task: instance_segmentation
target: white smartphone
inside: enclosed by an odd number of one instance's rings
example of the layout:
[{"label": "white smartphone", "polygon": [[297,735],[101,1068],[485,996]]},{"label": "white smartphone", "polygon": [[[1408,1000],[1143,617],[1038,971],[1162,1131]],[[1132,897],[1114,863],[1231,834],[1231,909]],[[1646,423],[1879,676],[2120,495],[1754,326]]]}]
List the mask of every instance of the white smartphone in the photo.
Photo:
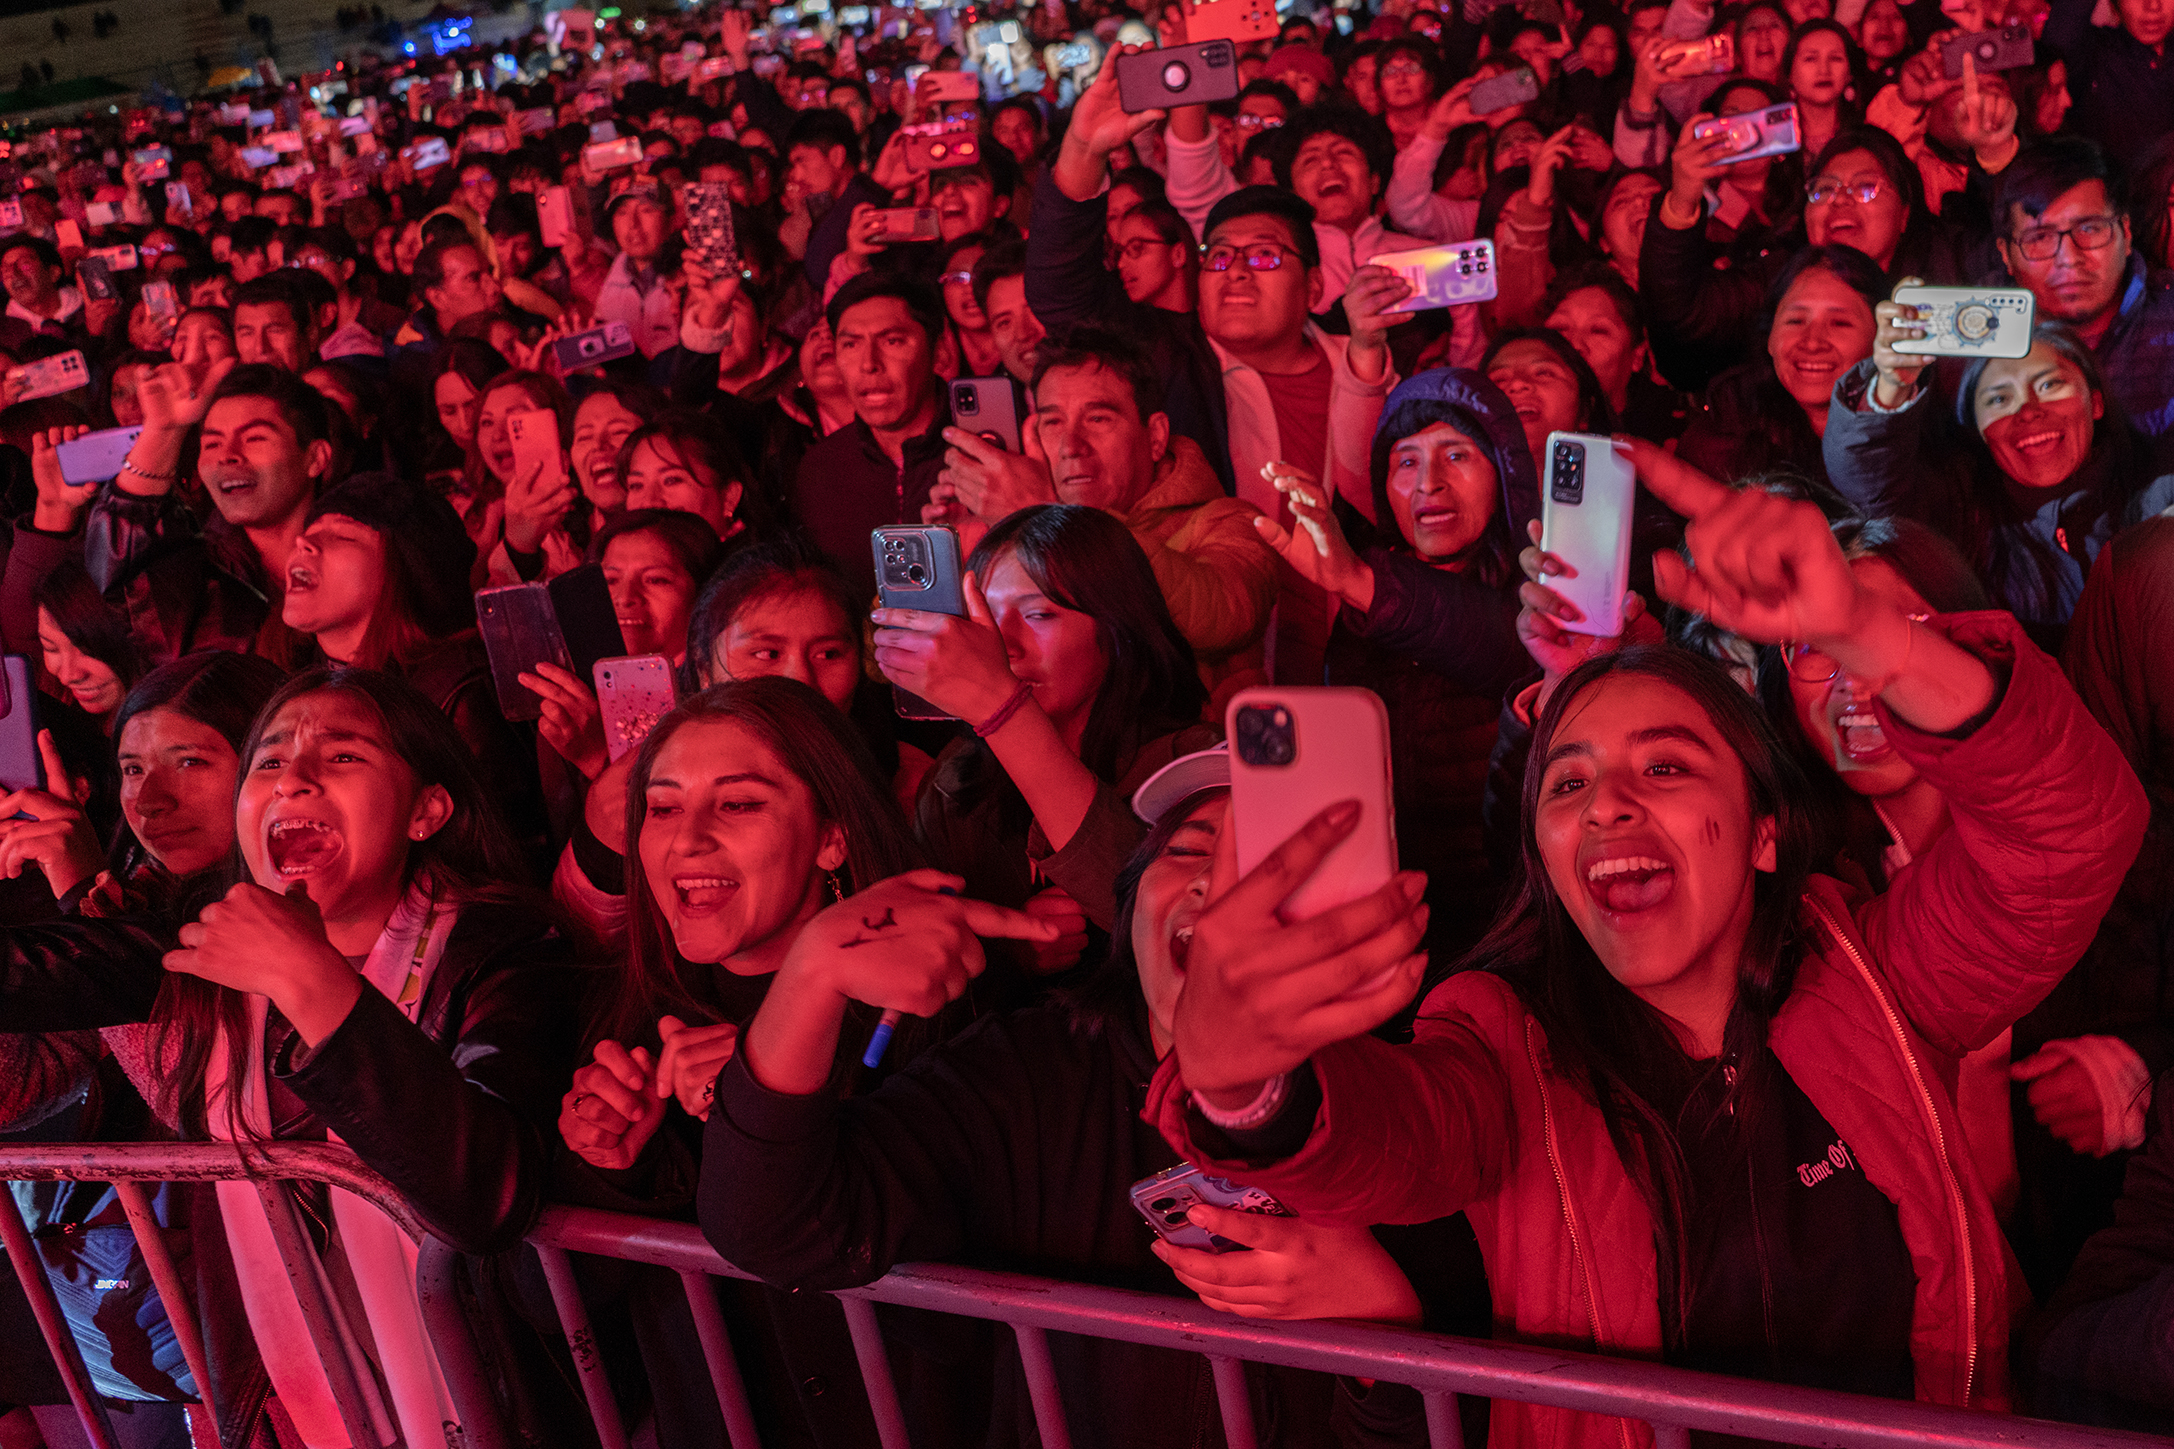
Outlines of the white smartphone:
[{"label": "white smartphone", "polygon": [[1607,436],[1552,432],[1546,444],[1546,478],[1542,501],[1542,548],[1576,569],[1575,577],[1550,578],[1547,585],[1579,609],[1584,619],[1559,623],[1570,632],[1609,638],[1622,633],[1636,486],[1635,469]]},{"label": "white smartphone", "polygon": [[1897,340],[1893,350],[1900,354],[2018,359],[2029,355],[2035,312],[2034,294],[2027,290],[1923,286],[1899,286],[1893,295],[1896,303],[1913,307],[1926,330],[1923,338]]},{"label": "white smartphone", "polygon": [[1282,914],[1288,920],[1303,920],[1370,894],[1392,878],[1397,868],[1388,715],[1381,698],[1366,688],[1252,687],[1237,694],[1226,707],[1226,730],[1230,745],[1231,819],[1240,874],[1250,872],[1325,808],[1356,799],[1362,812],[1356,828],[1283,903]]}]

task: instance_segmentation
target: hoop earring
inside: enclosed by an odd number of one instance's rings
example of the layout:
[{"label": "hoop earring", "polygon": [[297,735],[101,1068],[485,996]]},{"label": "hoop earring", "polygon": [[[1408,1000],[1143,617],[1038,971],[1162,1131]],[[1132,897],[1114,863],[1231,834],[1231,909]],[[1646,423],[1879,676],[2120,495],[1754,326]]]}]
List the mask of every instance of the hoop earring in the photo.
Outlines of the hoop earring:
[{"label": "hoop earring", "polygon": [[834,903],[841,903],[845,898],[837,872],[833,870],[827,873],[827,883],[833,897]]}]

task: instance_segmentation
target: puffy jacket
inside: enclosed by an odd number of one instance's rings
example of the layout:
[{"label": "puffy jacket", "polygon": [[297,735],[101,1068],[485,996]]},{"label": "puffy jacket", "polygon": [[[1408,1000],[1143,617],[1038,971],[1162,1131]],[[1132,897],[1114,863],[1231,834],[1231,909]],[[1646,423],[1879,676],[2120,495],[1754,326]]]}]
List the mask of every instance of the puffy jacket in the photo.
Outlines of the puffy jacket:
[{"label": "puffy jacket", "polygon": [[1279,588],[1279,561],[1255,532],[1251,520],[1259,511],[1251,504],[1226,496],[1200,448],[1191,439],[1176,434],[1149,490],[1121,518],[1146,555],[1178,629],[1193,648],[1201,677],[1212,695],[1208,717],[1220,719],[1222,704],[1239,689],[1264,682],[1262,644]]},{"label": "puffy jacket", "polygon": [[[2064,629],[2078,602],[2093,558],[2113,534],[2174,504],[2174,475],[2151,477],[2155,466],[2142,444],[2101,431],[2090,456],[2067,483],[2068,490],[2025,515],[2007,503],[2008,487],[1974,434],[1966,396],[1944,411],[1929,386],[1894,411],[1876,411],[1870,400],[1876,370],[1868,358],[1838,378],[1821,445],[1830,482],[1868,516],[1910,516],[1955,539],[1997,603],[2051,638]],[[1981,510],[1998,518],[1980,539],[1969,536],[1970,516]]]},{"label": "puffy jacket", "polygon": [[[1868,1178],[1893,1202],[1916,1270],[1912,1351],[1921,1401],[1995,1408],[2007,1405],[2006,1341],[2026,1298],[1987,1197],[1961,1141],[1952,1091],[1959,1057],[1991,1040],[2047,993],[2082,951],[2140,841],[2147,811],[2134,775],[2044,654],[2006,616],[1981,614],[1947,620],[1950,637],[2012,670],[1994,714],[1964,739],[1916,733],[1880,706],[1889,739],[1952,804],[1954,828],[1875,898],[1853,897],[1835,880],[1814,876],[1800,903],[1805,955],[1768,1038],[1785,1071],[1855,1152]],[[1241,1176],[1307,1217],[1337,1223],[1415,1222],[1466,1209],[1483,1246],[1500,1329],[1515,1338],[1636,1356],[1658,1357],[1662,1341],[1653,1218],[1589,1096],[1553,1066],[1540,1025],[1500,977],[1475,971],[1451,978],[1428,998],[1409,1048],[1360,1036],[1319,1051],[1311,1061],[1324,1100],[1305,1146],[1281,1162],[1220,1163],[1197,1145],[1176,1060],[1165,1060],[1147,1109],[1179,1152],[1213,1170]],[[1650,1445],[1645,1425],[1538,1406],[1500,1404],[1491,1431],[1498,1445]]]}]

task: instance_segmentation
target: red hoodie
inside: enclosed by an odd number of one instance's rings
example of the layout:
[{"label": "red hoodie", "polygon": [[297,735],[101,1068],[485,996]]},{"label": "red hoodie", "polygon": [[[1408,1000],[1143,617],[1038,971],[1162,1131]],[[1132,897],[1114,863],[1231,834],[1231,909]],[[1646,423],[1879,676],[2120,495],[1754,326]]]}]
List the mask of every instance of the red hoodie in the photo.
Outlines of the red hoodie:
[{"label": "red hoodie", "polygon": [[[1880,707],[1888,738],[1948,800],[1954,827],[1873,899],[1815,875],[1801,900],[1806,955],[1769,1035],[1773,1052],[1897,1209],[1917,1274],[1912,1349],[1920,1401],[2007,1408],[2007,1338],[2028,1297],[1959,1133],[1953,1090],[1960,1056],[1990,1041],[2044,997],[2084,951],[2140,843],[2148,811],[2138,781],[2049,658],[2004,614],[1974,614],[1937,621],[1954,641],[2012,671],[1994,715],[1962,741],[1915,732]],[[1212,1160],[1191,1142],[1177,1056],[1164,1059],[1145,1113],[1181,1154],[1267,1191],[1310,1220],[1342,1224],[1416,1223],[1466,1210],[1483,1247],[1501,1335],[1574,1349],[1658,1358],[1662,1342],[1653,1219],[1586,1091],[1554,1069],[1541,1028],[1501,977],[1474,971],[1447,980],[1428,997],[1409,1047],[1354,1037],[1314,1056],[1324,1102],[1303,1150],[1271,1167]],[[1532,1405],[1497,1403],[1491,1441],[1502,1446],[1651,1446],[1645,1424]]]}]

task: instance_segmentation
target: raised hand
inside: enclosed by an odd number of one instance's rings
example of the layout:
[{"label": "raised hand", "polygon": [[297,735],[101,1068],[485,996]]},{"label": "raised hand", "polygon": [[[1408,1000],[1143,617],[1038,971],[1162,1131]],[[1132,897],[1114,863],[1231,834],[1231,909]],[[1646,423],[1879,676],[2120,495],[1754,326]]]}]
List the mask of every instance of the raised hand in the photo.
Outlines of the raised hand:
[{"label": "raised hand", "polygon": [[1411,284],[1389,268],[1370,263],[1354,269],[1344,300],[1350,333],[1350,348],[1346,361],[1360,381],[1374,384],[1383,378],[1390,364],[1387,338],[1393,327],[1409,319],[1407,314],[1388,311],[1411,295]]},{"label": "raised hand", "polygon": [[1197,1204],[1187,1213],[1192,1223],[1252,1251],[1216,1253],[1179,1247],[1159,1238],[1150,1248],[1206,1306],[1243,1317],[1285,1320],[1348,1318],[1419,1326],[1423,1308],[1409,1279],[1366,1228],[1329,1228],[1301,1220]]},{"label": "raised hand", "polygon": [[1655,584],[1660,595],[1755,643],[1796,641],[1815,645],[1850,637],[1877,603],[1858,585],[1818,506],[1753,488],[1731,489],[1670,458],[1656,445],[1618,437],[1617,444],[1628,446],[1640,480],[1653,495],[1688,519],[1684,540],[1691,560],[1666,549],[1654,557]]},{"label": "raised hand", "polygon": [[517,468],[507,486],[504,499],[503,532],[508,550],[531,555],[542,548],[545,537],[562,523],[580,497],[565,463],[564,452],[558,453],[555,467],[550,458],[539,460],[538,466],[525,472]]},{"label": "raised hand", "polygon": [[208,411],[212,391],[239,362],[232,356],[217,359],[185,353],[178,361],[147,370],[137,388],[147,430],[179,433],[201,422]]},{"label": "raised hand", "polygon": [[1574,135],[1578,129],[1578,123],[1572,122],[1553,133],[1535,150],[1529,163],[1528,200],[1536,207],[1547,208],[1552,205],[1556,174],[1571,158]]},{"label": "raised hand", "polygon": [[547,743],[588,780],[596,780],[610,761],[602,730],[600,708],[593,690],[569,671],[553,663],[540,662],[535,671],[517,674],[518,682],[538,695],[543,705],[538,729]]},{"label": "raised hand", "polygon": [[1426,963],[1419,946],[1428,918],[1422,872],[1402,872],[1365,897],[1296,923],[1283,921],[1280,908],[1358,824],[1362,805],[1355,800],[1325,809],[1241,880],[1236,878],[1235,831],[1222,832],[1211,877],[1211,903],[1197,921],[1172,1027],[1186,1086],[1233,1108],[1253,1099],[1264,1083],[1297,1067],[1323,1047],[1373,1028],[1404,1006],[1418,988]]},{"label": "raised hand", "polygon": [[1727,166],[1722,159],[1728,152],[1729,141],[1725,134],[1716,134],[1700,140],[1694,138],[1694,127],[1713,118],[1710,114],[1700,113],[1688,119],[1678,137],[1670,157],[1671,177],[1668,199],[1676,217],[1703,217],[1704,189],[1710,181],[1726,172]]},{"label": "raised hand", "polygon": [[1421,134],[1436,142],[1445,142],[1453,132],[1478,119],[1469,103],[1470,92],[1480,83],[1481,77],[1472,76],[1458,82],[1433,103],[1421,125]]},{"label": "raised hand", "polygon": [[963,590],[968,611],[964,617],[913,609],[879,608],[870,615],[877,627],[874,655],[877,667],[888,681],[927,700],[956,717],[970,722],[986,719],[1010,699],[1019,684],[1010,666],[1007,648],[973,573],[964,575]]},{"label": "raised hand", "polygon": [[1312,475],[1283,462],[1264,464],[1263,474],[1288,502],[1294,514],[1295,527],[1288,530],[1264,514],[1252,519],[1257,534],[1304,578],[1362,613],[1371,607],[1375,586],[1374,571],[1355,554],[1342,532],[1326,491]]},{"label": "raised hand", "polygon": [[83,809],[68,796],[73,783],[48,730],[40,730],[36,738],[48,787],[43,790],[28,788],[0,796],[0,878],[17,879],[26,866],[38,867],[55,897],[60,899],[81,882],[97,875],[105,864],[97,837]]},{"label": "raised hand", "polygon": [[[1877,371],[1874,400],[1881,407],[1894,409],[1916,394],[1919,380],[1932,360],[1928,355],[1899,353],[1893,345],[1898,341],[1923,339],[1927,330],[1915,307],[1891,301],[1882,301],[1875,306],[1876,330],[1872,357]],[[1921,279],[1912,277],[1899,280],[1897,288],[1922,285]]]},{"label": "raised hand", "polygon": [[179,948],[162,958],[166,970],[197,976],[234,990],[268,997],[312,1048],[343,1022],[364,986],[358,973],[330,943],[319,909],[299,882],[283,895],[246,881],[203,910],[197,921],[183,926],[178,933]]},{"label": "raised hand", "polygon": [[1078,201],[1090,200],[1098,193],[1107,170],[1108,156],[1166,117],[1167,112],[1155,108],[1128,115],[1119,99],[1116,58],[1152,47],[1122,46],[1106,57],[1092,84],[1079,96],[1052,175],[1065,194]]},{"label": "raised hand", "polygon": [[689,1115],[706,1122],[713,1102],[716,1077],[736,1049],[739,1033],[737,1025],[690,1026],[667,1014],[658,1020],[662,1047],[655,1069],[652,1090],[659,1099],[674,1098]]},{"label": "raised hand", "polygon": [[1623,632],[1613,638],[1574,633],[1563,627],[1562,621],[1578,622],[1584,619],[1583,611],[1546,584],[1548,579],[1577,577],[1575,566],[1540,548],[1541,526],[1537,519],[1527,523],[1531,545],[1519,553],[1519,562],[1526,579],[1519,589],[1521,609],[1515,626],[1521,642],[1543,670],[1543,687],[1531,710],[1536,718],[1562,677],[1589,658],[1609,653],[1630,644],[1661,643],[1665,636],[1659,622],[1648,613],[1643,598],[1631,590],[1624,593]]},{"label": "raised hand", "polygon": [[[943,435],[948,445],[940,480],[950,485],[956,497],[976,518],[991,524],[1022,508],[1059,501],[1045,459],[1007,450],[962,427],[945,427]],[[1031,426],[1024,431],[1023,442],[1034,437]]]},{"label": "raised hand", "polygon": [[979,938],[1001,938],[1037,942],[1056,941],[1061,929],[1055,921],[959,896],[962,879],[926,868],[891,877],[845,899],[812,918],[795,940],[779,982],[789,972],[842,998],[926,1018],[959,996],[986,965]]},{"label": "raised hand", "polygon": [[71,442],[90,431],[85,425],[65,425],[35,433],[32,439],[32,465],[36,499],[32,522],[35,528],[50,533],[72,533],[96,494],[99,479],[71,485],[63,476],[57,450],[62,443]]},{"label": "raised hand", "polygon": [[593,1168],[621,1171],[633,1167],[664,1117],[668,1100],[652,1090],[654,1062],[645,1047],[629,1050],[615,1041],[598,1042],[593,1062],[575,1071],[569,1090],[563,1095],[558,1127],[566,1145]]}]

